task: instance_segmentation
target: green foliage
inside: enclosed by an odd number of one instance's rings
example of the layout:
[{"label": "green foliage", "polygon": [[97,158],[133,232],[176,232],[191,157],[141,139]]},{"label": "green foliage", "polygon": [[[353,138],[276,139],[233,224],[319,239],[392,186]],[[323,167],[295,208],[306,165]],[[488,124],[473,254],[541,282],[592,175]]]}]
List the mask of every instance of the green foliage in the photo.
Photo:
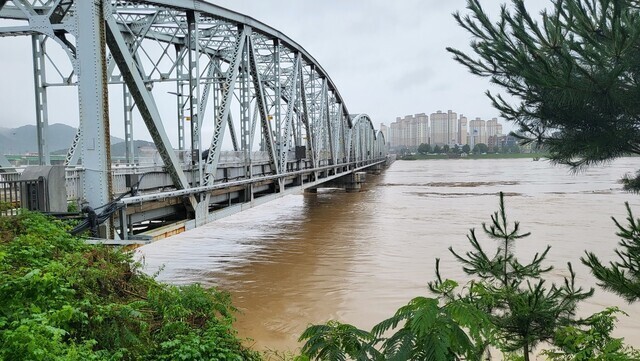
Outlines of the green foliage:
[{"label": "green foliage", "polygon": [[263,353],[263,357],[265,361],[310,361],[310,357],[302,355],[298,355],[290,351],[267,350]]},{"label": "green foliage", "polygon": [[438,154],[442,153],[442,149],[439,145],[435,145],[433,149],[433,153]]},{"label": "green foliage", "polygon": [[489,92],[487,94],[503,117],[516,123],[523,142],[534,142],[547,148],[552,161],[576,168],[597,164],[631,153],[640,154],[640,104],[637,100],[640,95],[640,9],[636,0],[552,0],[550,6],[538,16],[530,14],[523,0],[512,0],[510,7],[504,6],[497,21],[490,19],[483,9],[479,0],[467,0],[468,14],[455,13],[457,22],[472,35],[472,55],[448,47],[456,60],[478,76],[487,77],[511,96],[507,99]]},{"label": "green foliage", "polygon": [[474,145],[473,152],[474,154],[478,154],[487,153],[488,151],[489,150],[487,145],[483,143],[479,143]]},{"label": "green foliage", "polygon": [[572,324],[577,303],[593,295],[593,289],[586,291],[575,286],[575,275],[569,263],[570,278],[565,278],[563,285],[559,286],[555,284],[547,285],[545,274],[551,271],[552,267],[542,265],[551,247],[547,247],[541,254],[537,252],[529,263],[521,263],[513,252],[515,242],[530,236],[530,233],[521,233],[519,222],[514,222],[511,228],[507,219],[504,201],[504,195],[500,193],[499,210],[492,215],[490,224],[483,223],[483,231],[488,238],[497,242],[496,252],[490,253],[484,249],[476,235],[475,229],[471,229],[467,237],[473,249],[461,255],[450,248],[451,253],[462,263],[464,272],[476,278],[465,289],[463,293],[457,295],[441,279],[438,262],[436,268],[437,280],[429,285],[432,291],[450,299],[461,299],[487,313],[491,322],[495,328],[497,345],[501,350],[509,352],[520,350],[525,360],[529,360],[530,353],[538,342],[551,340],[558,328]]},{"label": "green foliage", "polygon": [[227,294],[198,286],[177,287],[161,284],[139,272],[130,255],[113,248],[90,246],[80,239],[69,236],[68,226],[58,221],[52,221],[39,214],[24,212],[15,217],[0,217],[0,360],[249,360],[259,360],[259,355],[244,348],[232,327],[234,309]]},{"label": "green foliage", "polygon": [[381,339],[383,359],[400,361],[407,360],[454,360],[464,357],[468,360],[479,359],[479,352],[471,337],[465,332],[465,328],[477,328],[488,325],[484,314],[462,302],[452,301],[440,307],[438,299],[421,297],[416,297],[406,305],[397,310],[394,316],[377,324],[372,331],[376,337],[382,337],[388,330],[396,332],[386,339]]},{"label": "green foliage", "polygon": [[612,218],[618,229],[616,235],[621,238],[619,243],[620,249],[615,251],[618,257],[617,262],[610,262],[608,266],[604,265],[594,253],[586,252],[586,257],[581,258],[582,262],[591,269],[594,276],[601,282],[597,283],[602,287],[621,296],[630,303],[640,300],[640,219],[635,219],[628,203],[625,203],[628,215],[627,220],[628,224],[625,226],[621,224],[614,218]]},{"label": "green foliage", "polygon": [[427,154],[431,152],[431,146],[430,144],[422,143],[418,146],[417,151],[420,154]]},{"label": "green foliage", "polygon": [[[482,325],[489,326],[486,316],[475,308],[463,302],[453,301],[441,306],[436,298],[416,297],[406,305],[397,310],[393,316],[374,326],[371,332],[358,329],[353,326],[331,321],[324,325],[311,325],[303,334],[299,340],[306,340],[301,353],[315,360],[356,360],[361,361],[376,360],[398,361],[413,360],[440,361],[457,360],[464,356],[467,360],[479,360],[481,353],[464,328],[480,329]],[[391,331],[395,332],[388,337],[383,337]]]},{"label": "green foliage", "polygon": [[307,340],[302,349],[302,354],[316,360],[329,361],[345,360],[350,359],[361,361],[370,360],[376,360],[380,359],[380,354],[373,346],[376,340],[372,334],[348,324],[343,324],[337,321],[330,321],[323,325],[313,325],[307,328],[300,337],[300,341]]},{"label": "green foliage", "polygon": [[9,210],[13,208],[9,202],[6,202],[0,201],[0,212],[3,212]]},{"label": "green foliage", "polygon": [[553,361],[623,361],[636,360],[640,359],[640,351],[624,346],[623,339],[611,337],[611,333],[614,329],[614,325],[617,319],[615,314],[623,312],[616,308],[609,308],[601,312],[593,315],[586,319],[581,327],[575,326],[569,326],[561,328],[557,331],[554,342],[557,347],[552,350],[544,350],[543,354]]},{"label": "green foliage", "polygon": [[462,148],[462,152],[468,154],[471,152],[471,149],[469,145],[468,144],[464,144]]},{"label": "green foliage", "polygon": [[79,213],[80,211],[78,205],[79,204],[75,201],[69,201],[67,204],[67,212],[72,213]]}]

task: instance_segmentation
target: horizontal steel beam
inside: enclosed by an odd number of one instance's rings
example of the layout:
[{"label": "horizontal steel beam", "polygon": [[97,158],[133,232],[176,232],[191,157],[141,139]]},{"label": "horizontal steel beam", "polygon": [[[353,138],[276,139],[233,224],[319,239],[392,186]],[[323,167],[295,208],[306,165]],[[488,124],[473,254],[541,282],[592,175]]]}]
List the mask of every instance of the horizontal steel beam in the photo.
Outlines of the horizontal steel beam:
[{"label": "horizontal steel beam", "polygon": [[[27,25],[24,26],[0,27],[0,36],[19,36],[26,35],[41,34],[42,32],[34,29],[33,27]],[[64,24],[52,24],[52,30],[56,31],[61,30],[67,30],[68,26]]]},{"label": "horizontal steel beam", "polygon": [[[185,189],[131,197],[123,198],[119,203],[126,204],[133,204],[173,197],[187,196],[192,194],[208,192],[213,190],[217,190],[235,186],[238,186],[270,180],[275,180],[281,178],[285,178],[302,174],[340,168],[347,166],[354,165],[359,162],[351,162],[337,165],[333,165],[316,168],[297,171],[282,174],[258,177],[236,181],[221,183],[207,186],[203,186]],[[387,158],[372,161],[372,163],[343,172],[331,177],[323,178],[315,185],[320,184],[332,179],[343,176],[346,174],[368,168],[375,165],[385,163]]]}]

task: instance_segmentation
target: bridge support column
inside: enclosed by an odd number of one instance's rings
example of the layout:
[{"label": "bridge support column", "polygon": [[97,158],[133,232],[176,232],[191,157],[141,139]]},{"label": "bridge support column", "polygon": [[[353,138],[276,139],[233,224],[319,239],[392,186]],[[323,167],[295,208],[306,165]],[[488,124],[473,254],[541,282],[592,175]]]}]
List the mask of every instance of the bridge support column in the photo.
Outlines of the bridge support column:
[{"label": "bridge support column", "polygon": [[346,177],[342,178],[343,182],[343,188],[349,193],[359,192],[361,190],[361,186],[366,180],[366,172],[356,172],[352,173]]},{"label": "bridge support column", "polygon": [[81,151],[82,163],[85,168],[82,193],[82,197],[91,207],[96,208],[109,202],[111,194],[111,180],[109,123],[107,81],[107,72],[105,52],[105,31],[103,1],[99,0],[76,1],[76,16],[78,32],[77,42],[79,71],[78,82],[80,123]]},{"label": "bridge support column", "polygon": [[367,171],[368,174],[379,175],[381,174],[383,166],[382,164],[377,164],[377,165],[370,167]]},{"label": "bridge support column", "polygon": [[46,55],[45,45],[46,37],[42,35],[32,35],[33,68],[34,72],[35,104],[36,109],[37,131],[38,147],[39,165],[50,165],[50,157],[48,145],[48,122],[47,99],[47,94],[45,68],[45,53]]},{"label": "bridge support column", "polygon": [[208,197],[202,197],[206,200],[198,202],[197,205],[194,210],[195,212],[195,217],[196,227],[199,227],[208,223]]}]

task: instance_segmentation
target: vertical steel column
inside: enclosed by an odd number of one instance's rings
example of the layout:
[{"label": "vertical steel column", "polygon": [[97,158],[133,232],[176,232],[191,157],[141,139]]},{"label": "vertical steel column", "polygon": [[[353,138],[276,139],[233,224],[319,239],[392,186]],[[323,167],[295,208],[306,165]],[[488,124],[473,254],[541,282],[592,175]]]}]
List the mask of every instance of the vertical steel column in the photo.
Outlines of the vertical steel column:
[{"label": "vertical steel column", "polygon": [[349,144],[348,135],[350,134],[348,131],[348,120],[349,122],[348,114],[343,113],[344,108],[340,105],[341,122],[340,120],[341,126],[342,152],[342,161],[345,163],[349,162],[348,156],[349,152],[348,145]]},{"label": "vertical steel column", "polygon": [[302,66],[300,68],[300,85],[301,91],[300,95],[302,104],[302,108],[298,110],[302,113],[302,120],[304,124],[305,128],[306,136],[307,157],[311,159],[312,164],[313,168],[317,168],[317,164],[316,160],[314,143],[315,141],[314,137],[310,123],[308,107],[307,98],[307,92],[304,75],[304,70]]},{"label": "vertical steel column", "polygon": [[134,102],[132,97],[128,89],[126,84],[123,83],[123,93],[124,115],[125,141],[125,150],[126,160],[127,164],[134,164],[135,162],[134,142],[133,133],[133,114]]},{"label": "vertical steel column", "polygon": [[335,165],[334,139],[333,138],[334,134],[333,125],[333,120],[328,88],[328,82],[329,81],[325,80],[324,88],[325,96],[325,110],[327,122],[326,125],[326,131],[327,145],[329,149],[329,165]]},{"label": "vertical steel column", "polygon": [[184,75],[183,71],[184,63],[183,45],[176,45],[176,87],[177,109],[178,131],[178,150],[185,151],[184,123],[185,119],[184,110],[185,102],[183,101],[184,89]]},{"label": "vertical steel column", "polygon": [[[297,115],[296,119],[294,122],[294,144],[296,148],[302,145],[302,129],[303,127],[301,111],[302,111],[302,98],[301,93],[305,91],[304,87],[304,83],[298,81],[297,85],[300,89],[296,91],[296,97],[295,108],[296,110],[295,115]],[[300,77],[302,73],[303,63],[301,62],[297,71],[298,73],[298,77]]]},{"label": "vertical steel column", "polygon": [[212,83],[212,88],[211,90],[213,94],[213,109],[214,119],[220,105],[220,100],[222,88],[222,84],[224,79],[221,69],[221,61],[219,57],[214,57],[216,58],[211,59],[211,66],[214,67]]},{"label": "vertical steel column", "polygon": [[297,78],[299,71],[298,71],[301,61],[301,55],[296,53],[292,73],[287,86],[287,107],[285,121],[285,127],[283,131],[281,139],[280,162],[280,169],[281,173],[287,173],[288,156],[288,152],[290,148],[292,136],[292,129],[294,109],[296,101],[295,97],[297,93],[296,90],[298,85]]},{"label": "vertical steel column", "polygon": [[[241,66],[240,71],[240,111],[241,133],[241,151],[243,152],[245,168],[245,176],[250,177],[251,160],[249,151],[251,147],[249,143],[251,136],[250,132],[251,128],[251,103],[250,89],[251,83],[249,71],[249,60],[250,52],[254,50],[249,46],[245,46],[242,52]],[[247,37],[251,36],[251,32],[248,32]]]},{"label": "vertical steel column", "polygon": [[282,119],[281,114],[281,101],[282,97],[281,90],[281,72],[280,59],[281,45],[279,39],[274,39],[274,53],[273,57],[274,75],[274,88],[275,92],[274,107],[274,114],[273,118],[275,123],[275,133],[276,153],[280,155],[282,141],[281,136],[281,123]]},{"label": "vertical steel column", "polygon": [[199,118],[198,110],[200,98],[200,91],[199,40],[198,20],[199,14],[188,10],[187,15],[188,28],[187,37],[189,72],[189,101],[191,120],[190,124],[191,140],[192,163],[193,167],[192,176],[192,186],[203,184],[202,162],[200,152],[201,144],[200,139]]},{"label": "vertical steel column", "polygon": [[85,201],[95,208],[110,202],[111,190],[111,170],[109,148],[110,147],[106,59],[105,52],[105,17],[102,0],[76,1],[76,17],[78,33],[77,42],[77,56],[79,68],[78,85],[80,113],[80,125],[82,141],[82,161],[85,168],[82,194]]},{"label": "vertical steel column", "polygon": [[37,34],[33,34],[32,39],[33,64],[36,114],[39,165],[50,165],[50,157],[48,145],[48,122],[47,99],[45,64],[45,56],[46,48],[45,46],[46,36]]},{"label": "vertical steel column", "polygon": [[308,109],[308,121],[310,124],[311,131],[313,139],[313,147],[314,157],[316,161],[315,168],[319,167],[321,164],[320,153],[322,140],[320,139],[321,137],[318,127],[318,123],[316,119],[316,88],[315,69],[312,64],[310,67],[310,84],[311,96],[309,99],[310,101]]},{"label": "vertical steel column", "polygon": [[[247,35],[247,47],[246,45],[242,55],[241,71],[240,98],[241,144],[244,162],[244,174],[245,178],[252,178],[251,142],[252,137],[251,132],[251,86],[249,57],[255,57],[254,49],[251,45],[251,30]],[[244,186],[244,202],[253,200],[253,186],[249,184]]]}]

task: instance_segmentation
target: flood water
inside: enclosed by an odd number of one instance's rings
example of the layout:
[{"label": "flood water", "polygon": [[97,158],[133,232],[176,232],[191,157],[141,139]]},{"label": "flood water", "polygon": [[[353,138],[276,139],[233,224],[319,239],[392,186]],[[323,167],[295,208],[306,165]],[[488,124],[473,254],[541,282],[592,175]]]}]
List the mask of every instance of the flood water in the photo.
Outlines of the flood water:
[{"label": "flood water", "polygon": [[[368,329],[414,297],[428,294],[427,283],[434,279],[435,257],[440,258],[443,277],[459,280],[465,280],[460,264],[455,262],[448,249],[469,250],[466,238],[469,228],[480,228],[498,208],[498,191],[505,192],[508,219],[520,221],[522,230],[533,234],[515,244],[515,253],[524,260],[551,244],[548,262],[556,267],[549,278],[557,280],[568,273],[566,263],[571,262],[575,266],[578,284],[591,288],[596,282],[579,260],[585,249],[611,260],[618,241],[612,215],[623,221],[626,215],[624,202],[628,201],[640,217],[640,195],[625,194],[617,182],[623,175],[640,169],[640,158],[625,158],[603,167],[595,167],[574,175],[567,168],[529,159],[397,161],[380,176],[367,176],[368,185],[361,193],[347,193],[337,190],[288,196],[185,233],[142,247],[140,251],[149,274],[159,271],[158,279],[177,284],[197,282],[231,291],[235,305],[242,311],[236,322],[242,336],[253,338],[256,349],[296,349],[298,337],[308,324],[335,319]],[[614,295],[596,288],[596,295],[581,306],[580,314],[588,315],[613,305],[621,307],[629,316],[621,316],[616,335],[625,337],[628,344],[640,347],[640,304],[630,306]],[[493,244],[481,236],[487,248]]]}]

